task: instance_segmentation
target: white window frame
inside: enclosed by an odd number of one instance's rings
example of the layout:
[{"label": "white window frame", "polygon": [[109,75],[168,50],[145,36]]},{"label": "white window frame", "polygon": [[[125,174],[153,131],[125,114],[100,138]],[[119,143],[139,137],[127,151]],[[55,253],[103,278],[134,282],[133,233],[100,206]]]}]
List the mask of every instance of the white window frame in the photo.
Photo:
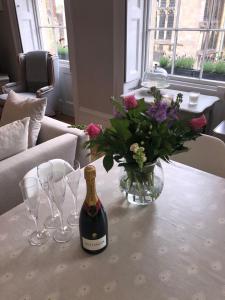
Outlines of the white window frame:
[{"label": "white window frame", "polygon": [[[221,32],[225,32],[225,29],[220,29],[218,28],[214,29],[210,28],[211,23],[212,19],[214,1],[211,2],[210,12],[208,24],[208,28],[204,29],[194,28],[179,28],[178,26],[181,0],[178,0],[177,8],[177,15],[175,21],[175,26],[172,28],[166,28],[167,31],[174,31],[175,35],[174,39],[173,56],[172,62],[171,75],[169,75],[169,80],[171,83],[185,85],[185,83],[190,84],[190,83],[207,88],[214,90],[216,87],[221,86],[225,87],[225,82],[205,79],[202,78],[203,72],[203,63],[201,63],[200,78],[196,78],[174,75],[174,67],[176,54],[176,50],[178,37],[178,32],[185,31],[211,32],[214,31]],[[152,4],[152,0],[147,0],[147,8],[150,16],[144,15],[148,18],[145,21],[145,25],[144,29],[146,30],[146,34],[147,38],[142,42],[144,43],[143,48],[145,48],[145,54],[143,58],[143,62],[144,68],[142,68],[142,75],[145,68],[149,65],[147,61],[147,55],[149,42],[150,32],[157,30],[165,30],[165,28],[148,27],[148,24],[150,24],[151,13],[150,12]],[[207,48],[209,34],[207,34],[206,44],[203,53],[202,61],[206,60],[205,59],[206,53],[206,46]]]},{"label": "white window frame", "polygon": [[[35,22],[37,35],[38,44],[40,49],[43,49],[43,43],[40,32],[42,28],[49,28],[56,29],[54,28],[61,29],[67,30],[66,26],[46,26],[40,25],[40,19],[39,15],[38,4],[37,5],[38,0],[32,0],[33,5],[34,15]],[[68,66],[69,68],[69,57],[66,61],[66,59],[59,59],[60,65]]]}]

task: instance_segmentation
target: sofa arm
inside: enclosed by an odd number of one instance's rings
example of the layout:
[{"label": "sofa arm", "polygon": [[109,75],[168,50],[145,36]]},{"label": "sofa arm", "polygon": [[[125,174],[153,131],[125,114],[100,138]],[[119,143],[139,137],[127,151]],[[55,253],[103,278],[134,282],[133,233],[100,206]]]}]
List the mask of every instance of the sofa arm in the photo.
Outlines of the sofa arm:
[{"label": "sofa arm", "polygon": [[22,84],[20,83],[15,82],[12,82],[8,83],[3,86],[2,87],[2,92],[5,94],[7,94],[12,90],[16,92],[22,92],[24,89]]},{"label": "sofa arm", "polygon": [[36,146],[4,160],[0,161],[0,191],[1,189],[0,198],[0,214],[1,214],[14,207],[22,202],[22,196],[18,185],[20,181],[29,170],[33,168],[39,164],[52,159],[59,158],[64,160],[72,164],[73,162],[76,149],[77,141],[77,137],[70,134],[66,134]]},{"label": "sofa arm", "polygon": [[51,84],[50,86],[46,86],[41,88],[36,91],[36,96],[39,98],[46,97],[46,93],[48,93],[54,89],[54,88]]},{"label": "sofa arm", "polygon": [[83,148],[84,144],[88,139],[88,137],[83,130],[81,130],[74,128],[69,128],[70,125],[68,124],[45,116],[43,119],[40,132],[39,134],[38,143],[42,143],[55,137],[63,134],[68,133],[75,135],[78,139],[77,144],[77,148],[76,152],[75,159],[79,161],[81,166],[82,167],[90,163],[90,151],[86,149]]}]

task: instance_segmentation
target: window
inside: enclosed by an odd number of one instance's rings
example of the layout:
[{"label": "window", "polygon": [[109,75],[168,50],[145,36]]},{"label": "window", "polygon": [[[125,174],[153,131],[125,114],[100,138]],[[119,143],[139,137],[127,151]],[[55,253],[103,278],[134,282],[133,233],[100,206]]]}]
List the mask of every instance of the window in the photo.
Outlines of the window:
[{"label": "window", "polygon": [[60,59],[68,60],[68,45],[65,19],[64,0],[15,0],[15,4],[21,39],[24,53],[35,50],[42,49],[58,55]]},{"label": "window", "polygon": [[[173,28],[174,22],[174,12],[173,12],[175,5],[175,0],[169,1],[169,5],[167,8],[167,2],[166,0],[162,0],[157,4],[159,5],[158,10],[158,16],[156,16],[156,20],[156,24],[158,23],[158,26],[155,27],[158,28],[156,27],[162,28]],[[165,40],[170,40],[172,36],[171,33],[171,31],[159,30],[158,33],[158,39]],[[158,21],[157,23],[157,19],[159,19],[159,23]],[[156,38],[157,36],[157,31],[156,33]]]},{"label": "window", "polygon": [[225,81],[225,0],[149,0],[149,19],[147,25],[146,60],[146,68],[152,68],[156,64],[166,69],[169,74],[194,78],[199,79],[206,79],[218,81]]},{"label": "window", "polygon": [[65,13],[64,4],[64,0],[35,0],[35,6],[37,14],[37,24],[40,41],[41,48],[59,56],[59,59],[68,60],[68,44],[66,28]]}]

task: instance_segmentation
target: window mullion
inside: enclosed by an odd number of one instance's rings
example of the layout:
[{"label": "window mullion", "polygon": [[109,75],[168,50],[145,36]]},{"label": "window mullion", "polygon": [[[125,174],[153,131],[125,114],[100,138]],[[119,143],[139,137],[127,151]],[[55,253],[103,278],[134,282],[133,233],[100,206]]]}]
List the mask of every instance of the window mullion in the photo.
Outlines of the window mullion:
[{"label": "window mullion", "polygon": [[46,25],[39,25],[37,26],[41,29],[42,28],[51,28],[62,29],[66,29],[66,26],[61,26],[57,25],[59,26],[55,25],[50,26]]},{"label": "window mullion", "polygon": [[42,42],[41,35],[39,29],[39,13],[37,9],[37,3],[36,1],[38,0],[32,0],[33,9],[34,13],[34,17],[36,29],[37,37],[38,45],[39,49],[42,49]]},{"label": "window mullion", "polygon": [[[149,41],[149,35],[150,35],[148,30],[143,30],[143,38],[142,51],[142,55],[143,59],[142,60],[141,73],[141,77],[142,77],[146,68],[147,63],[148,65],[147,57]],[[150,17],[149,13],[150,7],[150,1],[146,0],[145,0],[144,5],[144,28],[148,28],[149,22],[148,24]]]},{"label": "window mullion", "polygon": [[211,1],[210,10],[208,25],[207,31],[206,32],[206,36],[205,45],[203,51],[202,58],[200,64],[200,76],[199,74],[200,81],[202,79],[203,75],[203,71],[205,58],[209,42],[209,40],[211,25],[212,19],[214,7],[214,1]]},{"label": "window mullion", "polygon": [[175,63],[176,55],[176,51],[178,36],[178,32],[179,20],[180,14],[181,0],[178,0],[177,11],[176,20],[174,36],[174,42],[173,51],[172,60],[171,73],[173,76],[174,72]]}]

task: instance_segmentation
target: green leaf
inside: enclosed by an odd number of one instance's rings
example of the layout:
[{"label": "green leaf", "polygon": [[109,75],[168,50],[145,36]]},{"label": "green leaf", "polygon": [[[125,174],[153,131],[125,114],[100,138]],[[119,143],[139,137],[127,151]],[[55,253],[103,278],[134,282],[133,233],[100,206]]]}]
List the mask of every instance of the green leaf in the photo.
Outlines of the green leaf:
[{"label": "green leaf", "polygon": [[145,98],[138,100],[138,107],[136,109],[140,112],[145,112],[146,111],[148,107],[144,99]]},{"label": "green leaf", "polygon": [[87,125],[81,124],[76,124],[68,126],[68,128],[76,128],[81,130],[85,130],[87,127]]},{"label": "green leaf", "polygon": [[107,172],[112,168],[114,163],[113,158],[112,156],[108,156],[106,155],[103,160],[103,165],[105,169]]},{"label": "green leaf", "polygon": [[110,121],[113,128],[116,129],[118,135],[120,135],[125,141],[131,137],[132,136],[131,131],[130,133],[128,126],[129,128],[129,121],[125,119],[111,119]]},{"label": "green leaf", "polygon": [[126,112],[123,105],[121,104],[123,103],[121,103],[113,97],[111,97],[111,102],[112,100],[113,105],[116,109],[116,111],[121,113],[123,114],[127,113]]}]

